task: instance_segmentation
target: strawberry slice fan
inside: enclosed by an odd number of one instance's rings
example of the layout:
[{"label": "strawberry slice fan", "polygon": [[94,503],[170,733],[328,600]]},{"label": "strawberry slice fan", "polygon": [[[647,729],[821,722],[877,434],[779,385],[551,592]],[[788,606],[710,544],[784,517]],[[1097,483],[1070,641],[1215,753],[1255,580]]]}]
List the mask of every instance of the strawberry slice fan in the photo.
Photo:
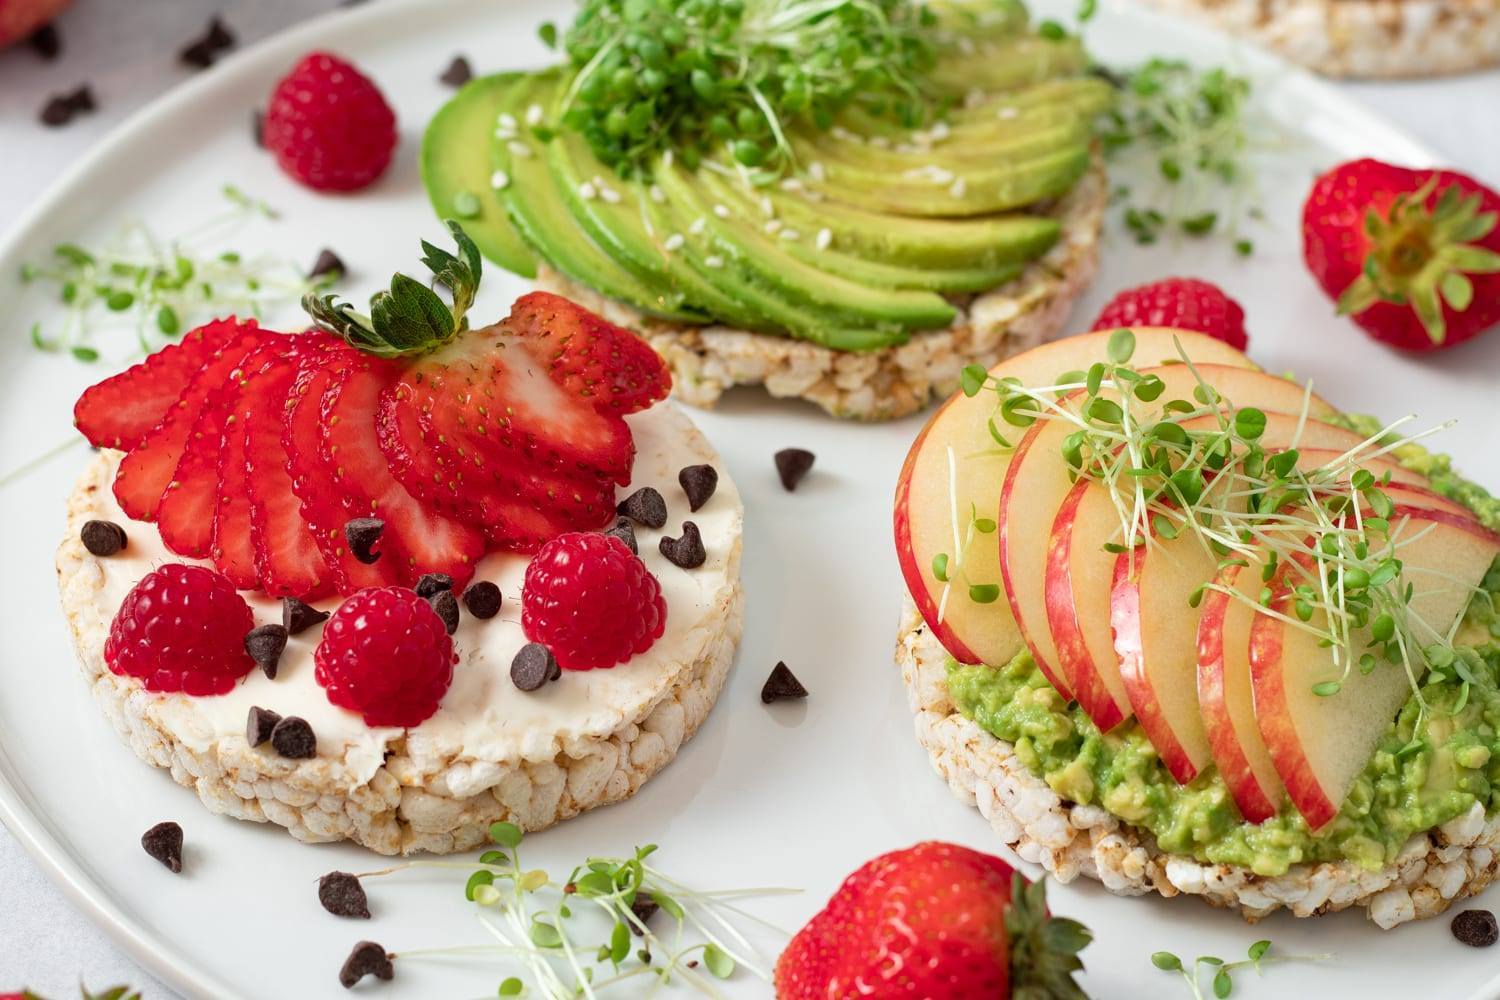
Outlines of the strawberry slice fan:
[{"label": "strawberry slice fan", "polygon": [[[83,394],[75,406],[75,424],[93,446],[125,451],[113,489],[123,511],[133,519],[155,522],[167,547],[186,558],[208,559],[238,587],[307,600],[389,584],[413,585],[424,573],[447,573],[462,587],[487,551],[531,553],[559,533],[599,530],[613,518],[615,489],[630,484],[635,444],[624,418],[663,399],[670,389],[670,372],[648,344],[566,299],[541,291],[521,297],[501,323],[472,330],[466,319],[482,275],[479,251],[457,223],[449,222],[457,254],[423,242],[423,262],[452,300],[402,273],[372,299],[367,317],[331,296],[303,300],[315,326],[304,334],[277,333],[234,318],[214,321]],[[384,525],[369,561],[352,553],[344,528],[354,518],[378,518]]]}]

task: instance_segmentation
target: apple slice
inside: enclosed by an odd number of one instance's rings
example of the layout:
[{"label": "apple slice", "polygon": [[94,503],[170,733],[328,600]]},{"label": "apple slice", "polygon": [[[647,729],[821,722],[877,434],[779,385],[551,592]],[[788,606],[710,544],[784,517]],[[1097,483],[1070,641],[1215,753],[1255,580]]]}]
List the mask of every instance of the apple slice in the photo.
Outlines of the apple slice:
[{"label": "apple slice", "polygon": [[[1071,468],[1062,457],[1064,439],[1077,428],[1067,420],[1038,420],[1017,444],[1001,490],[998,513],[1000,566],[1003,588],[1021,634],[1039,669],[1060,689],[1102,707],[1110,696],[1097,670],[1074,677],[1063,674],[1048,620],[1046,574],[1053,527],[1073,485]],[[1250,370],[1210,364],[1195,364],[1194,368],[1176,364],[1141,371],[1158,376],[1165,385],[1162,400],[1190,397],[1200,377],[1236,405],[1273,410],[1304,406],[1305,390],[1288,380]],[[1332,412],[1332,407],[1312,396],[1317,412]]]},{"label": "apple slice", "polygon": [[[1314,831],[1322,828],[1336,817],[1348,790],[1367,763],[1373,748],[1410,692],[1406,671],[1385,663],[1366,676],[1354,671],[1335,694],[1320,697],[1312,691],[1316,683],[1337,679],[1335,664],[1314,633],[1260,611],[1254,614],[1248,645],[1253,696],[1259,732],[1291,801]],[[1390,519],[1405,575],[1417,588],[1408,610],[1433,635],[1444,634],[1467,607],[1473,592],[1500,553],[1500,538],[1472,519],[1398,503]],[[1289,594],[1284,585],[1273,599],[1272,609],[1284,612]],[[1355,637],[1355,649],[1362,649],[1370,639],[1367,634]],[[1327,619],[1320,612],[1309,624],[1325,628]]]},{"label": "apple slice", "polygon": [[[969,546],[958,566],[962,517],[973,508],[988,515],[995,510],[1011,455],[997,454],[988,425],[995,412],[995,398],[986,391],[974,397],[956,394],[937,410],[912,445],[897,483],[894,513],[894,531],[897,554],[907,587],[932,633],[956,659],[966,663],[1004,663],[1023,648],[1022,637],[1005,603],[976,603],[970,599],[967,584],[946,585],[933,574],[933,559],[942,553],[950,560],[949,577],[979,584],[997,584],[1001,581],[996,551],[982,540]],[[995,378],[1012,378],[1029,387],[1053,384],[1060,374],[1086,369],[1104,358],[1111,331],[1097,331],[1051,342],[997,364],[990,372]],[[1251,369],[1255,367],[1242,353],[1217,340],[1198,333],[1160,328],[1132,328],[1136,338],[1135,362],[1143,366],[1180,359],[1179,348],[1196,362]]]}]

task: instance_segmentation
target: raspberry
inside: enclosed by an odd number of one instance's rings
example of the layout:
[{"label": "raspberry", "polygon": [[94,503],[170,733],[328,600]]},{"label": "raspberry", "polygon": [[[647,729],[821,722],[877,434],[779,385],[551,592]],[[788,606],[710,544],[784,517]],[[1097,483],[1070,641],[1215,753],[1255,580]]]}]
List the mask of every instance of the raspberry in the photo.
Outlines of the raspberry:
[{"label": "raspberry", "polygon": [[1171,278],[1121,292],[1108,303],[1093,326],[1095,330],[1134,326],[1164,326],[1201,332],[1243,351],[1248,341],[1242,307],[1214,284],[1191,278]]},{"label": "raspberry", "polygon": [[343,191],[360,189],[374,182],[388,167],[397,139],[394,114],[377,87],[349,63],[323,51],[307,55],[275,88],[267,110],[262,139],[284,171],[294,179],[313,189]]},{"label": "raspberry", "polygon": [[255,665],[244,646],[245,637],[255,624],[249,607],[226,577],[204,567],[169,563],[148,574],[129,591],[114,619],[104,649],[105,661],[112,673],[144,679],[146,690],[198,696],[224,694]]},{"label": "raspberry", "polygon": [[558,536],[543,546],[527,567],[523,588],[522,627],[528,639],[547,646],[563,669],[580,670],[611,667],[649,649],[664,632],[667,612],[658,581],[618,537],[594,533],[569,533]]},{"label": "raspberry", "polygon": [[342,604],[327,622],[315,653],[315,678],[331,703],[362,715],[369,726],[416,726],[433,714],[451,683],[455,658],[452,642],[440,617],[414,591],[400,586],[362,589]]}]

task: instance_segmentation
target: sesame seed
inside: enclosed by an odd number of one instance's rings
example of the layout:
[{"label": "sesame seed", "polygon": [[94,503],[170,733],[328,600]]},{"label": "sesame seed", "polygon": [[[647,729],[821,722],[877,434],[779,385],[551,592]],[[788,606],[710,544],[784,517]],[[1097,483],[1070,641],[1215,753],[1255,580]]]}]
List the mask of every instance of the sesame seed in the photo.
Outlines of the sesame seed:
[{"label": "sesame seed", "polygon": [[730,217],[730,210],[724,204],[714,204],[713,211],[716,216],[721,219],[726,219]]},{"label": "sesame seed", "polygon": [[928,134],[931,141],[936,142],[940,142],[950,137],[951,131],[949,125],[945,122],[939,120],[932,128]]},{"label": "sesame seed", "polygon": [[779,220],[771,219],[766,222],[763,228],[765,233],[769,235],[775,235],[782,228],[782,224]]},{"label": "sesame seed", "polygon": [[775,213],[774,205],[769,197],[762,197],[760,201],[760,206],[762,213],[768,217],[773,217]]},{"label": "sesame seed", "polygon": [[800,231],[790,228],[784,228],[779,233],[779,238],[788,241],[796,241],[800,239]]},{"label": "sesame seed", "polygon": [[515,138],[517,133],[514,129],[508,129],[504,127],[497,127],[494,134],[497,139],[504,140],[510,140]]},{"label": "sesame seed", "polygon": [[1011,120],[1017,118],[1020,113],[1018,108],[1011,106],[1000,108],[996,116],[1003,120]]},{"label": "sesame seed", "polygon": [[531,104],[527,110],[526,115],[526,121],[528,125],[535,126],[539,124],[543,121],[544,113],[542,107],[538,104]]},{"label": "sesame seed", "polygon": [[700,235],[706,230],[706,218],[702,217],[698,217],[689,225],[689,232],[693,235]]},{"label": "sesame seed", "polygon": [[670,148],[664,151],[662,159],[663,166],[667,168],[673,167],[674,159],[674,151]]},{"label": "sesame seed", "polygon": [[704,259],[705,266],[714,269],[722,269],[725,265],[723,258],[717,255],[710,255]]},{"label": "sesame seed", "polygon": [[674,252],[682,248],[685,244],[685,237],[679,233],[673,233],[667,237],[663,244],[664,248],[667,252]]},{"label": "sesame seed", "polygon": [[795,177],[789,177],[784,179],[780,183],[781,190],[792,192],[802,191],[804,186],[801,180]]},{"label": "sesame seed", "polygon": [[955,198],[962,198],[966,195],[967,186],[965,178],[961,177],[955,179],[949,188],[949,193]]},{"label": "sesame seed", "polygon": [[660,204],[666,202],[666,195],[659,185],[654,184],[649,187],[649,195],[653,201]]},{"label": "sesame seed", "polygon": [[491,182],[492,187],[496,190],[502,190],[509,186],[510,179],[507,173],[501,170],[497,170],[492,173]]},{"label": "sesame seed", "polygon": [[820,182],[824,180],[826,176],[826,171],[823,164],[819,161],[814,161],[809,165],[808,172],[813,179]]},{"label": "sesame seed", "polygon": [[509,131],[513,132],[518,129],[518,121],[512,114],[502,112],[497,119],[500,127]]},{"label": "sesame seed", "polygon": [[871,137],[868,141],[871,146],[881,149],[886,149],[890,148],[891,144],[890,140],[884,136],[876,135]]},{"label": "sesame seed", "polygon": [[815,244],[818,250],[827,250],[830,246],[832,242],[833,236],[831,229],[825,227],[819,230],[815,238]]},{"label": "sesame seed", "polygon": [[619,192],[609,187],[601,187],[599,191],[600,196],[606,203],[616,204],[621,201],[621,196]]},{"label": "sesame seed", "polygon": [[841,141],[852,142],[861,142],[862,138],[841,125],[834,125],[830,130],[830,134],[835,138]]},{"label": "sesame seed", "polygon": [[523,142],[513,140],[508,143],[507,147],[512,154],[521,158],[531,158],[533,155],[531,148]]},{"label": "sesame seed", "polygon": [[578,187],[578,193],[584,200],[594,200],[597,196],[598,192],[594,185],[590,182],[583,182]]}]

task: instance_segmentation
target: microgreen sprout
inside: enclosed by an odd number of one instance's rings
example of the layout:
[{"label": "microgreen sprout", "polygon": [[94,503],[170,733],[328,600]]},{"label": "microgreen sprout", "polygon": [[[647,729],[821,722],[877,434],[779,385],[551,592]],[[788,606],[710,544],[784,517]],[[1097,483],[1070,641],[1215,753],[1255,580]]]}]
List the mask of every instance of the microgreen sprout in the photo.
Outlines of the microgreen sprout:
[{"label": "microgreen sprout", "polygon": [[[524,866],[521,855],[522,831],[512,823],[496,822],[488,830],[493,847],[480,855],[477,862],[415,861],[359,876],[370,879],[414,868],[472,869],[463,887],[464,898],[474,904],[477,920],[497,944],[454,948],[413,949],[394,953],[399,959],[493,953],[509,965],[497,988],[497,996],[538,995],[553,1000],[596,996],[624,983],[627,995],[640,995],[674,981],[709,997],[720,996],[712,981],[732,979],[741,969],[769,982],[771,964],[736,925],[736,920],[768,925],[737,905],[740,899],[797,892],[792,889],[759,889],[706,892],[694,890],[663,873],[653,862],[658,847],[649,844],[622,858],[588,858],[557,882],[544,870]],[[668,922],[669,931],[658,933],[650,924]]]},{"label": "microgreen sprout", "polygon": [[[1229,962],[1216,956],[1198,956],[1189,967],[1176,954],[1166,951],[1155,952],[1150,957],[1152,965],[1163,972],[1174,972],[1181,976],[1195,1000],[1207,1000],[1210,995],[1221,1000],[1231,996],[1234,986],[1234,974],[1245,969],[1252,969],[1262,976],[1266,965],[1289,962],[1312,962],[1329,960],[1333,955],[1295,956],[1269,955],[1272,941],[1263,939],[1250,944],[1245,959]],[[1202,977],[1205,971],[1211,973],[1208,995],[1203,992]]]}]

